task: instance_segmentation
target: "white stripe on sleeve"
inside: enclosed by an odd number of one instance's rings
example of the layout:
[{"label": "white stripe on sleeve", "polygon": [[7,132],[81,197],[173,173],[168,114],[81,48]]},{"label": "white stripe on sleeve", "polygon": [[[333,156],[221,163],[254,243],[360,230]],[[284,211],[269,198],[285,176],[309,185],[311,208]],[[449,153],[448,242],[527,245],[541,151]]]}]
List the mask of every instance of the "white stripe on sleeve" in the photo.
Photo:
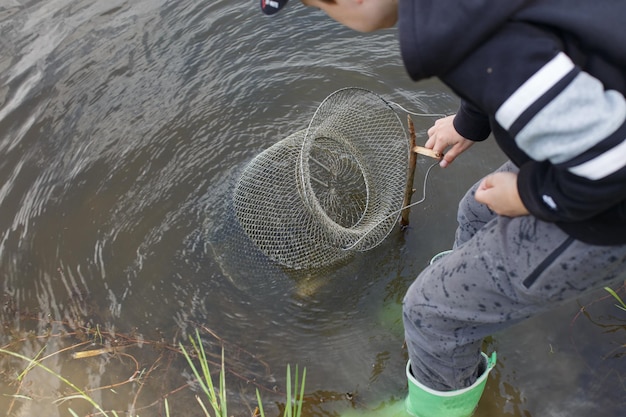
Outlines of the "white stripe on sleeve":
[{"label": "white stripe on sleeve", "polygon": [[606,152],[580,165],[569,168],[569,171],[576,175],[592,180],[597,180],[613,174],[626,165],[626,138],[621,144],[612,148]]},{"label": "white stripe on sleeve", "polygon": [[544,94],[570,72],[574,68],[574,64],[568,56],[561,51],[550,61],[519,87],[500,107],[495,114],[495,118],[502,127],[508,130],[524,111],[525,111]]}]

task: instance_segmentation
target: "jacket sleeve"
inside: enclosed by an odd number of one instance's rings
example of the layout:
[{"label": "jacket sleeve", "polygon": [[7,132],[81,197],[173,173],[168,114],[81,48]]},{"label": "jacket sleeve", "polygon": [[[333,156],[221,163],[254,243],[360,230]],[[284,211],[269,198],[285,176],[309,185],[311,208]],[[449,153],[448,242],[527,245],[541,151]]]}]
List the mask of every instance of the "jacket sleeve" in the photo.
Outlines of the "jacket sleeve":
[{"label": "jacket sleeve", "polygon": [[454,128],[462,136],[473,141],[482,141],[486,139],[491,132],[490,122],[488,116],[480,111],[479,109],[468,102],[462,101],[459,109],[453,121]]},{"label": "jacket sleeve", "polygon": [[623,81],[601,80],[576,63],[568,56],[560,38],[543,29],[522,23],[510,23],[489,39],[444,79],[459,95],[492,116],[493,129],[499,133],[501,146],[520,168],[518,187],[523,202],[532,214],[544,220],[554,222],[575,222],[589,219],[625,201],[626,197],[626,102],[623,91],[607,89],[605,85],[623,85]]}]

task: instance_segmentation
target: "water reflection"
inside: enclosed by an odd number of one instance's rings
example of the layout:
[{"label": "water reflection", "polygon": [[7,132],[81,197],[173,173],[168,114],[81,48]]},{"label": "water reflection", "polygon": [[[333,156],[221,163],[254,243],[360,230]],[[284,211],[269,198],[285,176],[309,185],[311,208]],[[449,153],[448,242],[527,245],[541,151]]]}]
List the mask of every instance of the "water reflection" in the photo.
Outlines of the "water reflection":
[{"label": "water reflection", "polygon": [[[318,104],[331,92],[347,86],[365,87],[416,112],[452,113],[457,100],[434,79],[413,85],[402,70],[394,31],[358,37],[320,14],[294,6],[275,19],[262,18],[255,5],[225,1],[204,2],[152,0],[95,2],[80,0],[25,1],[0,4],[0,280],[3,289],[0,344],[32,357],[47,357],[43,363],[75,380],[108,409],[157,416],[167,394],[179,416],[193,415],[193,393],[186,385],[192,378],[176,347],[198,328],[217,365],[221,344],[225,344],[233,414],[245,416],[256,400],[254,390],[258,387],[270,405],[283,400],[285,364],[306,366],[309,415],[328,415],[350,405],[361,407],[404,394],[402,331],[398,305],[408,285],[432,255],[451,244],[457,200],[474,180],[500,164],[502,158],[489,143],[475,148],[445,171],[437,170],[429,181],[427,202],[413,209],[409,231],[392,234],[382,245],[335,268],[303,275],[241,258],[224,228],[234,225],[227,212],[232,185],[247,162],[264,149],[306,125]],[[624,365],[610,357],[602,361],[606,374],[596,370],[606,342],[595,342],[593,329],[575,330],[592,341],[574,355],[566,328],[579,307],[570,305],[549,316],[494,337],[501,364],[477,415],[547,415],[547,406],[555,404],[569,417],[586,416],[594,403],[611,416],[622,415],[624,395],[615,379],[624,374]],[[54,415],[50,403],[65,391],[59,381],[35,370],[20,383],[14,381],[26,365],[2,357],[0,408],[18,415]],[[82,360],[72,359],[71,351],[96,349],[103,344],[118,350]],[[92,410],[87,404],[71,401],[59,407],[71,407],[83,416]],[[432,119],[414,119],[421,139]],[[545,386],[562,386],[557,397]],[[545,353],[550,344],[563,355]]]}]

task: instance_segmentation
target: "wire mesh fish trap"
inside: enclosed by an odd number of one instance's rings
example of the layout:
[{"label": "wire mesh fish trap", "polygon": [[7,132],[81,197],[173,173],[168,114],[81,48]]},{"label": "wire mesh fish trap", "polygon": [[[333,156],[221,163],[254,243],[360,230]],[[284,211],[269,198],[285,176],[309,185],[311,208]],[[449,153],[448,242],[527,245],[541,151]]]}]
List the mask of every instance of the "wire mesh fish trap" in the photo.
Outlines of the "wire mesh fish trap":
[{"label": "wire mesh fish trap", "polygon": [[306,129],[294,133],[257,155],[244,169],[235,186],[233,200],[236,216],[242,228],[254,244],[271,259],[289,268],[308,269],[327,265],[343,260],[356,251],[366,251],[380,244],[393,229],[401,209],[406,181],[409,144],[403,124],[388,102],[370,91],[358,88],[344,88],[331,94],[320,104]]}]

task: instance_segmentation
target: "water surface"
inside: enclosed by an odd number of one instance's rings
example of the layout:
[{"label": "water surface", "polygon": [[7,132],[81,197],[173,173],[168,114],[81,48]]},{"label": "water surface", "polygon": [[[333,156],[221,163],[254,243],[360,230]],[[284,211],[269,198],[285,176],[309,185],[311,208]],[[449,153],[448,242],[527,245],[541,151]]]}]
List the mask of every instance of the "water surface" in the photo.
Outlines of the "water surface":
[{"label": "water surface", "polygon": [[[403,335],[398,310],[404,291],[433,254],[452,245],[457,202],[467,187],[504,161],[492,142],[476,146],[446,170],[435,169],[428,181],[426,202],[412,209],[410,230],[393,232],[380,246],[333,268],[302,274],[249,259],[254,249],[235,239],[230,195],[240,172],[252,158],[286,136],[306,127],[320,101],[337,89],[352,86],[368,89],[415,112],[453,114],[459,101],[435,79],[412,84],[402,68],[394,30],[359,36],[318,13],[293,4],[275,18],[262,17],[255,2],[150,0],[94,2],[85,0],[4,0],[0,5],[0,271],[3,299],[0,345],[31,357],[50,355],[43,363],[89,390],[105,409],[140,415],[161,415],[165,395],[179,415],[201,415],[186,384],[192,377],[176,348],[198,329],[215,362],[224,344],[232,414],[248,416],[256,403],[255,387],[267,398],[266,411],[278,416],[275,404],[283,402],[286,364],[307,368],[307,415],[330,415],[348,407],[365,407],[405,395]],[[586,416],[596,411],[607,417],[624,415],[625,403],[624,315],[601,292],[494,336],[485,347],[498,350],[499,362],[476,416]],[[76,399],[57,406],[51,402],[69,391],[46,373],[32,370],[20,385],[14,380],[26,363],[3,358],[0,406],[16,416],[67,415],[67,406],[87,414],[91,409]],[[72,359],[71,352],[129,344],[127,348],[86,359]],[[414,117],[419,143],[434,118]]]}]

